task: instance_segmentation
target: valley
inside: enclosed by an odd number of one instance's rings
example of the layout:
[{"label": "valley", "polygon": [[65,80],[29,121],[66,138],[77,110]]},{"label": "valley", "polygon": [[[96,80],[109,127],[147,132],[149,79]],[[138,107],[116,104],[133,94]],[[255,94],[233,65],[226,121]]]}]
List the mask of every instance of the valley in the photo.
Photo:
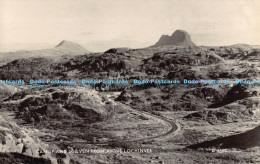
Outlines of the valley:
[{"label": "valley", "polygon": [[[24,79],[24,83],[14,84],[0,83],[0,109],[1,113],[0,126],[0,162],[18,163],[28,161],[42,163],[138,163],[230,163],[259,163],[260,139],[260,105],[259,63],[260,50],[249,45],[221,46],[197,46],[191,41],[188,33],[178,30],[171,36],[162,36],[159,42],[150,47],[140,49],[120,48],[113,48],[101,53],[92,53],[84,49],[80,45],[66,41],[61,42],[54,50],[47,50],[53,52],[60,51],[54,59],[39,52],[43,50],[29,52],[22,59],[14,53],[10,61],[5,60],[0,67],[0,77],[2,81]],[[62,82],[70,79],[73,83]],[[110,153],[101,153],[106,151]]]}]

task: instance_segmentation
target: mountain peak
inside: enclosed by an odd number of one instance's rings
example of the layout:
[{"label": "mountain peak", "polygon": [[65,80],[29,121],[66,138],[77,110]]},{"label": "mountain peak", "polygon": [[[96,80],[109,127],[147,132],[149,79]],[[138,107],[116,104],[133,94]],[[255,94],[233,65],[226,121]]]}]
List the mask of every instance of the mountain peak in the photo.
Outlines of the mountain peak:
[{"label": "mountain peak", "polygon": [[186,31],[182,30],[176,30],[171,36],[167,35],[162,35],[159,40],[154,46],[160,46],[169,45],[186,46],[197,46],[191,41],[191,37],[190,36]]},{"label": "mountain peak", "polygon": [[64,46],[75,45],[79,45],[79,44],[71,42],[72,41],[62,40],[55,48]]},{"label": "mountain peak", "polygon": [[178,29],[174,32],[178,32],[187,33],[186,31],[179,29]]},{"label": "mountain peak", "polygon": [[84,47],[79,44],[69,41],[65,40],[61,41],[55,48],[57,50],[66,52],[68,54],[75,54],[73,53],[80,54],[89,53],[89,51],[87,51]]}]

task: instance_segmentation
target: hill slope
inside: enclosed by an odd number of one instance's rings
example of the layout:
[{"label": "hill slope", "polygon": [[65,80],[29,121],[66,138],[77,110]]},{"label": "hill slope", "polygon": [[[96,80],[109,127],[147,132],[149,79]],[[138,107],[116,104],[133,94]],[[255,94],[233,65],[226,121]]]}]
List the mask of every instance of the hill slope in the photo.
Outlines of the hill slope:
[{"label": "hill slope", "polygon": [[245,149],[253,147],[260,146],[260,125],[255,128],[244,133],[234,135],[217,139],[209,141],[204,142],[197,144],[189,146],[187,147],[190,148],[194,149],[201,148],[208,148],[212,147],[225,149],[226,148],[232,148]]},{"label": "hill slope", "polygon": [[88,53],[90,52],[80,45],[79,44],[68,41],[62,41],[54,48],[50,49],[32,50],[29,51],[25,50],[16,51],[14,52],[0,53],[0,64],[3,64],[20,58],[37,57],[38,57],[58,58],[64,55],[69,55],[73,56],[78,55],[83,55]]}]

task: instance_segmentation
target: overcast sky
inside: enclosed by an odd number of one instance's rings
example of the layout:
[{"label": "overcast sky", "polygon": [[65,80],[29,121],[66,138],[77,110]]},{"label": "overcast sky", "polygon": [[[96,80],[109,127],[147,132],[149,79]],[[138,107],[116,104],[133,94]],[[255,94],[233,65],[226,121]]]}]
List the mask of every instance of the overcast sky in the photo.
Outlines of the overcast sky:
[{"label": "overcast sky", "polygon": [[62,40],[70,40],[82,44],[91,50],[102,50],[107,48],[106,44],[110,46],[127,47],[137,47],[148,46],[155,43],[163,33],[170,35],[177,29],[181,29],[186,31],[190,34],[193,41],[198,45],[225,45],[239,43],[260,44],[260,34],[259,30],[260,26],[260,1],[256,0],[0,0],[0,47],[5,48],[11,46],[16,50],[20,45],[24,48],[34,45],[56,45]]}]

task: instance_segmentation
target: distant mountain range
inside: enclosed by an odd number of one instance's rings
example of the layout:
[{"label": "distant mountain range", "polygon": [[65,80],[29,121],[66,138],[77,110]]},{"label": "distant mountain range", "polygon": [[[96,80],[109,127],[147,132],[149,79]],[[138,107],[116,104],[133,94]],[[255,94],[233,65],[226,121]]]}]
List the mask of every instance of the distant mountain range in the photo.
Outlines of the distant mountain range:
[{"label": "distant mountain range", "polygon": [[58,58],[65,55],[75,56],[78,55],[83,55],[91,52],[87,50],[82,46],[80,45],[79,44],[64,40],[63,40],[54,48],[50,49],[32,50],[22,50],[11,52],[0,53],[0,58],[1,64],[3,64],[10,61],[21,58],[36,57],[57,58]]},{"label": "distant mountain range", "polygon": [[[71,56],[82,55],[90,53],[88,50],[79,44],[72,42],[64,40],[58,44],[58,45],[53,48],[49,49],[31,50],[22,50],[10,52],[4,52],[0,53],[0,65],[2,65],[8,62],[18,59],[22,58],[37,57],[53,58],[58,59],[62,56],[67,55]],[[193,47],[197,45],[191,40],[191,38],[187,31],[181,30],[176,30],[171,36],[167,35],[162,35],[158,41],[152,46],[150,47],[171,46]],[[249,53],[250,52],[254,49],[260,48],[260,46],[254,45],[250,45],[242,43],[237,44],[225,46],[205,46],[214,48],[221,47],[232,48],[247,49]],[[108,49],[114,48],[115,44],[111,44],[108,42],[104,42],[104,43]],[[94,43],[91,47],[95,47],[97,43],[93,42]]]}]

